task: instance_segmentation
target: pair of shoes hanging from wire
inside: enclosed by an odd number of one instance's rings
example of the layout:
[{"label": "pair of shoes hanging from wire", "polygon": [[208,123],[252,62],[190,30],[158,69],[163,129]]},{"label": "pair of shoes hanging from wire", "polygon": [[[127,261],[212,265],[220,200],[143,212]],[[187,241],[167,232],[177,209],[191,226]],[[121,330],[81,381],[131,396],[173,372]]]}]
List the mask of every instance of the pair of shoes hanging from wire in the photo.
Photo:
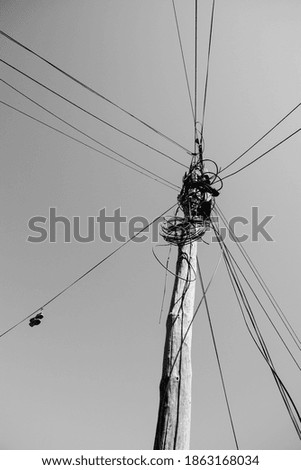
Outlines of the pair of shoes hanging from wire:
[{"label": "pair of shoes hanging from wire", "polygon": [[40,309],[39,313],[34,317],[29,319],[29,326],[32,327],[39,325],[44,317],[43,313],[43,309]]}]

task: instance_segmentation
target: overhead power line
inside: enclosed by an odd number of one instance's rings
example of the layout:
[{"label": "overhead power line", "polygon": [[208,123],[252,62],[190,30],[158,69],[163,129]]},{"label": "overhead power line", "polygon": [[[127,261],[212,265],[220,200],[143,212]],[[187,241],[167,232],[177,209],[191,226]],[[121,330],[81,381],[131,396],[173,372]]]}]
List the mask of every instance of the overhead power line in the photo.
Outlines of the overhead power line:
[{"label": "overhead power line", "polygon": [[284,346],[287,351],[291,357],[300,372],[301,368],[298,362],[287,345],[279,331],[265,308],[245,275],[235,259],[227,246],[223,240],[223,244],[227,252],[227,254],[231,259],[240,273],[242,277],[248,286],[253,295],[268,319]]},{"label": "overhead power line", "polygon": [[[239,304],[240,309],[249,333],[267,364],[270,369],[278,389],[282,397],[285,406],[295,428],[299,438],[301,438],[301,417],[293,399],[279,376],[274,365],[269,351],[258,325],[247,297],[235,268],[232,260],[229,256],[229,251],[224,242],[222,237],[213,223],[212,225],[221,248],[226,266],[234,292]],[[247,317],[248,317],[250,325],[248,324]]]},{"label": "overhead power line", "polygon": [[0,29],[0,35],[1,35],[38,58],[76,83],[95,95],[104,100],[124,113],[134,119],[154,132],[175,145],[184,150],[191,155],[191,152],[173,139],[169,137],[138,117],[117,104],[103,95],[73,76],[62,69],[36,52],[34,51]]},{"label": "overhead power line", "polygon": [[300,346],[301,342],[299,338],[284,312],[277,301],[266,283],[252,260],[243,246],[238,240],[234,232],[231,228],[227,220],[225,215],[217,203],[215,204],[215,210],[222,220],[226,226],[229,232],[250,268],[254,275],[257,281],[263,290],[286,329],[289,334],[299,350],[301,351],[301,347]]},{"label": "overhead power line", "polygon": [[49,114],[78,132],[91,140],[96,143],[123,159],[131,163],[142,170],[157,178],[158,178],[168,184],[168,186],[172,186],[176,189],[180,188],[173,183],[170,182],[164,178],[149,170],[133,161],[107,146],[101,142],[81,130],[77,127],[68,122],[59,116],[40,104],[36,101],[31,98],[26,94],[22,92],[15,87],[4,80],[0,78],[0,81],[34,104]]},{"label": "overhead power line", "polygon": [[222,180],[224,180],[240,172],[251,165],[257,161],[262,158],[273,150],[275,149],[291,138],[299,132],[301,131],[301,127],[284,139],[256,158],[254,159],[250,162],[234,172],[229,174],[222,178]]},{"label": "overhead power line", "polygon": [[38,308],[32,312],[24,318],[2,333],[0,334],[0,338],[7,334],[21,324],[53,302],[55,300],[70,289],[76,284],[97,268],[110,258],[139,235],[151,226],[158,220],[164,216],[168,212],[174,208],[178,204],[174,204],[157,217],[151,222],[146,225],[135,234],[119,246],[106,256],[77,278],[71,283]]},{"label": "overhead power line", "polygon": [[24,116],[29,118],[34,121],[39,123],[48,128],[78,143],[110,159],[115,161],[120,164],[137,172],[151,179],[156,181],[161,184],[170,188],[171,189],[175,190],[174,186],[170,186],[162,181],[157,179],[153,177],[148,174],[141,171],[136,168],[129,165],[123,162],[112,156],[107,154],[96,148],[76,138],[53,126],[15,107],[4,101],[0,100],[0,104],[1,104],[15,111]]},{"label": "overhead power line", "polygon": [[175,0],[172,0],[172,2],[174,14],[176,26],[178,39],[181,53],[182,60],[184,71],[187,89],[191,108],[193,119],[194,123],[195,121],[195,112],[193,106],[192,97],[189,82],[187,68],[185,59],[183,46],[181,36],[178,18],[177,12],[175,4]]},{"label": "overhead power line", "polygon": [[62,99],[76,108],[82,111],[86,114],[90,116],[118,132],[139,143],[172,161],[185,168],[187,168],[187,166],[183,164],[169,155],[148,144],[126,132],[87,110],[66,97],[47,86],[32,77],[6,61],[0,58],[0,61],[9,67],[32,81],[45,89],[56,96]]},{"label": "overhead power line", "polygon": [[235,163],[245,155],[252,149],[268,135],[278,126],[288,117],[295,111],[300,107],[301,103],[301,102],[300,102],[282,118],[270,129],[261,137],[253,144],[249,147],[240,155],[230,163],[222,169],[221,169],[220,173],[221,173],[227,169]]},{"label": "overhead power line", "polygon": [[213,27],[214,22],[215,6],[215,0],[213,0],[211,14],[210,30],[209,37],[208,50],[207,59],[206,74],[204,91],[203,104],[202,112],[201,133],[201,137],[203,137],[204,125],[206,109],[207,98],[207,94],[209,75],[210,62],[211,48],[212,43]]},{"label": "overhead power line", "polygon": [[197,143],[197,120],[198,112],[197,114],[198,96],[198,0],[195,0],[195,10],[194,14],[195,14],[194,37],[194,56],[195,54],[194,61],[194,140],[195,138],[194,147],[194,152],[196,155]]},{"label": "overhead power line", "polygon": [[219,355],[216,342],[213,326],[206,294],[202,275],[199,261],[197,258],[197,268],[201,284],[205,305],[206,311],[213,343],[221,379],[223,391],[226,403],[230,421],[232,431],[235,444],[237,450],[239,449],[238,442],[231,410],[225,383],[224,376]]}]

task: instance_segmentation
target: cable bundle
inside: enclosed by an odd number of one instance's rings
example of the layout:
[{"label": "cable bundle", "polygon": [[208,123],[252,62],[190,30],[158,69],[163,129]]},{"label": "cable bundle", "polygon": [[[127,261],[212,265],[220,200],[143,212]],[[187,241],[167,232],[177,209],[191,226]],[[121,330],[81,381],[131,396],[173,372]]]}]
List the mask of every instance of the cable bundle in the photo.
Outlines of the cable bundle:
[{"label": "cable bundle", "polygon": [[209,222],[207,222],[202,218],[189,219],[175,216],[165,220],[161,227],[161,235],[167,243],[175,245],[185,245],[197,240],[201,239],[208,229],[209,227]]}]

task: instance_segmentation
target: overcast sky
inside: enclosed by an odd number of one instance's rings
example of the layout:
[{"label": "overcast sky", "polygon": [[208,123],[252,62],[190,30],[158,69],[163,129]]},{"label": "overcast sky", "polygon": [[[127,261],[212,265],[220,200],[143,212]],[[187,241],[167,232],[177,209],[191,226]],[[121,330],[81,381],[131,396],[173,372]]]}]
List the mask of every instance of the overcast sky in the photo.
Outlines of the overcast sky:
[{"label": "overcast sky", "polygon": [[[0,449],[151,449],[155,433],[166,318],[173,279],[170,275],[163,319],[159,322],[165,272],[153,256],[151,242],[129,244],[100,267],[45,309],[45,319],[39,327],[29,329],[27,321],[0,340],[1,400]],[[66,217],[81,216],[81,233],[87,231],[87,216],[96,217],[103,207],[110,216],[117,207],[125,217],[144,216],[150,221],[176,202],[176,192],[112,161],[1,105],[0,109],[1,181],[1,332],[20,321],[114,249],[119,242],[64,243],[61,229],[56,243],[28,243],[28,220],[35,216],[48,217],[50,206]],[[192,151],[193,125],[173,13],[171,0],[0,0],[0,28],[10,35]],[[300,102],[301,61],[300,2],[296,0],[217,0],[216,5],[205,129],[205,155],[222,167],[233,160]],[[226,180],[218,202],[228,217],[243,216],[250,219],[252,206],[258,206],[260,217],[275,216],[268,226],[273,242],[248,240],[244,245],[285,312],[300,338],[301,334],[299,270],[300,254],[300,138],[299,134],[244,171]],[[301,449],[300,443],[269,370],[247,332],[222,262],[207,295],[240,449]],[[200,311],[193,328],[193,391],[191,449],[235,449],[205,311]],[[94,120],[2,64],[0,77],[85,132],[148,169],[180,186],[184,168]],[[189,155],[94,96],[10,41],[0,36],[2,58],[97,115],[187,165]],[[254,311],[279,373],[300,410],[300,373],[269,323],[254,302]],[[193,84],[194,1],[176,0],[189,78]],[[0,99],[90,144],[92,144],[0,82]],[[300,127],[301,108],[232,168],[240,168]],[[202,100],[210,18],[211,1],[199,0],[199,105]],[[218,244],[199,244],[199,257],[206,282],[210,279],[219,258]],[[269,313],[300,364],[300,352],[269,305]],[[233,241],[227,241],[240,264],[248,272]],[[164,263],[168,248],[162,246],[155,251]],[[251,235],[249,224],[244,229]]]}]

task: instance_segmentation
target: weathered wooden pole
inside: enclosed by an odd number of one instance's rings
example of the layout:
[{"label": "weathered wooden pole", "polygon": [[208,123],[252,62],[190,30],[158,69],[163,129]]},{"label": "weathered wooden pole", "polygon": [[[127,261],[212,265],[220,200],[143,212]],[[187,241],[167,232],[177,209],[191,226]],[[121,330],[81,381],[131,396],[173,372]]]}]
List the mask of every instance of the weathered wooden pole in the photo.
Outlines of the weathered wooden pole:
[{"label": "weathered wooden pole", "polygon": [[175,280],[171,303],[166,325],[166,336],[164,352],[162,375],[160,386],[160,402],[154,448],[156,450],[166,450],[189,449],[191,417],[191,382],[192,378],[191,357],[191,349],[192,329],[191,324],[193,317],[196,277],[197,241],[184,245],[179,245]]}]

